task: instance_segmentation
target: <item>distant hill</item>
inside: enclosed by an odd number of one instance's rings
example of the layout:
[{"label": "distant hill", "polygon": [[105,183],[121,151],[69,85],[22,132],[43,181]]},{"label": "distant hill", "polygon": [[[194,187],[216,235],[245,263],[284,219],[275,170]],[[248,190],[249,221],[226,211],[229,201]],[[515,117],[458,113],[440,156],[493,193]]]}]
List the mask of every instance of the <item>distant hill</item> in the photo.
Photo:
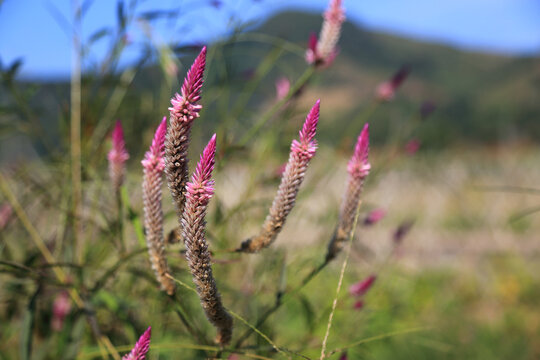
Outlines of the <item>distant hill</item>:
[{"label": "distant hill", "polygon": [[[366,30],[347,22],[344,26],[340,45],[340,53],[333,65],[323,71],[304,92],[299,103],[304,110],[319,96],[322,100],[322,118],[319,136],[321,142],[330,141],[333,145],[345,135],[351,137],[363,124],[351,124],[352,120],[371,103],[376,85],[387,79],[403,64],[408,64],[413,71],[393,101],[380,107],[370,119],[374,143],[383,142],[402,129],[403,124],[418,112],[421,102],[429,100],[436,104],[437,110],[413,136],[420,138],[427,148],[439,148],[461,143],[488,144],[503,141],[540,141],[540,57],[512,57],[463,51],[436,44],[421,42]],[[221,42],[222,56],[212,58],[216,63],[210,63],[205,88],[206,113],[202,131],[208,133],[216,128],[216,122],[223,121],[223,116],[233,116],[232,104],[245,89],[246,80],[252,71],[272,50],[271,46],[260,41],[247,41]],[[319,32],[322,21],[320,14],[309,14],[298,12],[284,12],[276,15],[250,31],[255,34],[264,34],[266,39],[283,39],[298,45],[291,47],[272,65],[272,69],[253,92],[246,112],[234,121],[239,125],[230,131],[244,131],[246,125],[256,117],[261,105],[267,105],[274,97],[274,79],[284,75],[292,79],[297,78],[306,66],[302,55],[310,32]],[[170,94],[159,89],[165,82],[162,73],[156,65],[150,65],[139,70],[113,117],[130,120],[125,134],[135,143],[148,140],[150,119],[158,119],[165,114]],[[28,84],[39,119],[47,133],[67,138],[69,123],[69,84],[64,82]],[[93,83],[89,76],[83,82],[83,133],[92,133],[94,124],[99,120],[112,93],[113,75]],[[192,61],[195,51],[181,48],[182,64],[188,64]],[[18,110],[5,119],[26,116]],[[0,104],[10,103],[4,96],[0,90]],[[180,85],[176,82],[171,90],[171,95]],[[10,107],[4,106],[2,111],[6,114]],[[180,69],[181,77],[186,69]]]}]

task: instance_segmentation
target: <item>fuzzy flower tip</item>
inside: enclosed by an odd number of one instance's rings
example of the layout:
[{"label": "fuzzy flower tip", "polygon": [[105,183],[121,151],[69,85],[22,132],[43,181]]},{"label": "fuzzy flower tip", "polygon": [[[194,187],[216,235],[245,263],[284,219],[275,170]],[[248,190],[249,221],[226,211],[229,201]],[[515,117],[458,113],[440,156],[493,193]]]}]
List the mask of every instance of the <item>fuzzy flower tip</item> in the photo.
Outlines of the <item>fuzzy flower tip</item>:
[{"label": "fuzzy flower tip", "polygon": [[280,101],[286,97],[289,92],[290,88],[291,85],[289,80],[285,77],[280,77],[280,78],[276,80],[275,84],[276,90],[276,101]]},{"label": "fuzzy flower tip", "polygon": [[369,126],[366,122],[362,131],[359,136],[356,144],[354,153],[351,159],[348,164],[348,171],[352,177],[357,177],[363,178],[368,175],[371,168],[371,166],[368,160],[369,148]]},{"label": "fuzzy flower tip", "polygon": [[162,121],[156,130],[152,143],[149,150],[145,153],[145,157],[141,162],[144,168],[148,170],[155,169],[160,172],[163,171],[165,165],[164,162],[164,143],[167,130],[167,126],[166,117],[164,117]]},{"label": "fuzzy flower tip", "polygon": [[214,134],[205,148],[201,156],[191,180],[186,186],[187,193],[186,197],[197,198],[200,200],[207,201],[211,198],[214,192],[214,181],[211,177],[215,162],[216,144],[216,134]]},{"label": "fuzzy flower tip", "polygon": [[291,150],[295,153],[299,155],[303,155],[310,159],[313,157],[317,148],[317,143],[314,139],[316,132],[316,128],[318,123],[320,107],[320,100],[319,98],[308,114],[305,121],[303,126],[299,133],[299,141],[294,139],[291,146]]},{"label": "fuzzy flower tip", "polygon": [[199,116],[199,113],[202,108],[202,105],[196,103],[201,99],[201,90],[203,83],[203,76],[206,63],[206,57],[207,49],[205,45],[195,60],[187,74],[182,85],[181,94],[175,94],[175,96],[171,101],[172,106],[169,109],[172,115],[185,122],[191,121]]},{"label": "fuzzy flower tip", "polygon": [[350,294],[354,296],[361,296],[366,294],[372,286],[376,280],[376,276],[374,275],[370,275],[370,276],[363,280],[357,283],[352,285],[349,289]]},{"label": "fuzzy flower tip", "polygon": [[151,327],[150,326],[141,336],[129,354],[126,354],[121,360],[145,360],[147,354],[149,350],[150,345],[151,331]]},{"label": "fuzzy flower tip", "polygon": [[382,101],[389,101],[393,99],[397,90],[406,79],[410,72],[410,68],[407,66],[402,66],[392,77],[391,79],[382,83],[377,87],[376,92],[376,96],[377,100]]},{"label": "fuzzy flower tip", "polygon": [[108,154],[108,158],[109,162],[114,163],[119,163],[123,164],[129,159],[129,155],[125,147],[125,142],[123,129],[120,121],[118,120],[116,123],[112,133],[112,147]]}]

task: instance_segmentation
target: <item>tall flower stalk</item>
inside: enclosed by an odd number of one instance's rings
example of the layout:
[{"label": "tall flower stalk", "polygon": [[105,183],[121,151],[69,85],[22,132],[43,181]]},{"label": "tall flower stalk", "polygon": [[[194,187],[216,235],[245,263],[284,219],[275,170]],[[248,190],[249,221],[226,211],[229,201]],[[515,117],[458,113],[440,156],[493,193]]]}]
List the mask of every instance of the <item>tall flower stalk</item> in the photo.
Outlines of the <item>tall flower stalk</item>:
[{"label": "tall flower stalk", "polygon": [[317,66],[329,66],[333,61],[337,55],[337,44],[340,36],[342,24],[345,20],[345,11],[342,5],[342,0],[330,0],[328,8],[324,14],[324,19],[321,31],[318,40],[315,34],[311,35],[309,42],[308,50],[306,52],[306,61],[310,64],[314,64]]},{"label": "tall flower stalk", "polygon": [[349,178],[346,191],[343,198],[339,215],[338,225],[328,246],[326,258],[326,263],[336,257],[343,247],[346,241],[349,237],[353,228],[354,221],[357,210],[360,204],[360,199],[365,178],[369,173],[371,166],[368,160],[369,146],[369,125],[366,123],[358,138],[353,155],[348,164],[348,168]]},{"label": "tall flower stalk", "polygon": [[179,221],[182,219],[182,215],[185,203],[185,187],[189,177],[188,160],[188,151],[191,129],[194,120],[200,116],[199,113],[203,106],[198,103],[201,98],[201,90],[203,83],[203,77],[206,61],[206,47],[203,47],[187,74],[181,89],[181,94],[177,93],[171,101],[170,114],[170,121],[165,144],[165,172],[167,177],[168,185],[176,210]]},{"label": "tall flower stalk", "polygon": [[317,146],[316,140],[314,138],[319,117],[320,100],[318,100],[308,114],[305,121],[302,129],[299,133],[299,140],[293,140],[287,164],[281,178],[281,182],[271,207],[259,234],[243,242],[238,250],[240,252],[255,253],[268,246],[274,242],[285,223],[287,217],[294,206],[297,194],[302,183],[308,166],[310,161],[315,154]]},{"label": "tall flower stalk", "polygon": [[175,283],[166,275],[170,273],[165,254],[163,231],[162,190],[162,178],[164,167],[164,142],[167,129],[166,117],[165,116],[157,129],[150,147],[142,161],[143,169],[143,181],[142,186],[144,219],[144,223],[149,256],[155,275],[163,290],[170,295],[174,294],[175,290]]},{"label": "tall flower stalk", "polygon": [[203,309],[209,321],[216,327],[218,332],[216,340],[220,345],[225,345],[230,342],[232,335],[232,319],[222,304],[220,295],[212,273],[211,260],[205,236],[206,223],[205,218],[209,202],[214,192],[214,181],[211,177],[215,162],[216,142],[216,135],[214,134],[202,154],[190,182],[186,183],[186,199],[182,222],[182,234],[186,248],[186,256]]}]

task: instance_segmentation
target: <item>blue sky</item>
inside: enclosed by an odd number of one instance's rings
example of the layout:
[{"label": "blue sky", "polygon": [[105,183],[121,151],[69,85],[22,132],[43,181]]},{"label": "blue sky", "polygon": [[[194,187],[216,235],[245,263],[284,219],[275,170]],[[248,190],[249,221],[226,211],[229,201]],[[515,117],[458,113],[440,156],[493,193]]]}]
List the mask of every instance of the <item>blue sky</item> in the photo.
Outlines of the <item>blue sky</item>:
[{"label": "blue sky", "polygon": [[[512,54],[540,54],[540,0],[534,0],[359,0],[343,0],[349,20],[371,29],[429,41],[440,42],[467,49]],[[8,64],[20,57],[24,58],[23,77],[41,77],[68,76],[71,62],[70,39],[66,31],[69,27],[72,0],[0,0],[0,58],[3,64]],[[155,38],[163,41],[184,44],[196,42],[208,42],[226,34],[231,27],[231,17],[236,21],[258,20],[284,9],[305,9],[311,12],[321,12],[326,6],[328,0],[224,0],[222,6],[217,9],[211,5],[212,0],[171,0],[153,1],[139,1],[138,12],[149,10],[179,8],[183,16],[160,22],[154,32]],[[90,6],[83,20],[83,38],[87,39],[91,34],[105,26],[114,26],[116,19],[116,0],[96,0],[89,2]],[[91,57],[98,59],[102,58],[108,43],[103,39],[93,47]],[[128,31],[135,41],[143,38],[140,26],[135,26]],[[125,62],[135,58],[139,51],[135,46],[125,54]],[[198,20],[192,20],[196,15]]]}]

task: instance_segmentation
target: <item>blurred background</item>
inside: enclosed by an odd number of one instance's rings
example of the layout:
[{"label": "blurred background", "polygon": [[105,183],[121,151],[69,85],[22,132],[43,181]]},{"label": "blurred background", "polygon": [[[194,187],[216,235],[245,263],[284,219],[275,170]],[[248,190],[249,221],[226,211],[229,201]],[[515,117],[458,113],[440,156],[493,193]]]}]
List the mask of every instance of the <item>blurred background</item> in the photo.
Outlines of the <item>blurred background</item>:
[{"label": "blurred background", "polygon": [[[275,106],[305,73],[305,53],[311,33],[319,34],[327,0],[151,1],[2,0],[0,6],[0,168],[29,217],[60,262],[74,256],[68,245],[77,232],[73,214],[65,211],[76,202],[78,188],[84,223],[100,227],[80,235],[90,242],[115,237],[107,218],[116,216],[114,206],[107,203],[106,153],[110,148],[109,134],[116,119],[122,120],[130,159],[128,163],[126,214],[126,237],[135,237],[140,210],[140,162],[160,119],[168,114],[170,97],[180,89],[185,73],[204,44],[209,50],[203,97],[204,110],[193,131],[192,152],[197,155],[213,132],[217,132],[219,157],[216,190],[209,221],[209,236],[232,280],[223,297],[231,299],[235,285],[242,282],[242,295],[273,294],[272,286],[264,284],[266,267],[279,270],[281,261],[300,272],[322,253],[331,235],[346,181],[346,163],[363,124],[370,121],[372,172],[365,187],[359,227],[345,287],[374,272],[379,280],[359,310],[345,292],[336,319],[334,346],[420,326],[430,330],[404,337],[392,336],[349,349],[349,357],[370,359],[495,358],[531,359],[540,357],[540,185],[540,4],[537,0],[375,1],[343,0],[346,16],[334,63],[317,71],[279,109]],[[279,182],[279,168],[286,160],[289,146],[311,105],[320,97],[321,113],[317,137],[320,146],[292,215],[270,254],[271,266],[259,260],[230,260],[226,251],[258,229]],[[22,273],[11,274],[13,261],[31,267],[39,263],[39,255],[31,249],[26,230],[4,190],[0,195],[0,281],[6,284],[0,291],[1,330],[9,340],[0,345],[0,359],[18,358],[9,345],[29,343],[18,337],[36,284]],[[336,264],[307,288],[297,302],[278,314],[271,332],[278,341],[313,345],[323,332],[340,264]],[[135,309],[120,296],[137,274],[124,270],[123,283],[93,297],[106,333],[119,344],[131,343],[145,321],[128,316],[115,326],[106,315],[120,308]],[[55,291],[44,294],[34,335],[34,358],[48,358],[57,340],[44,341]],[[402,77],[392,96],[382,97],[379,88],[397,73]],[[73,182],[73,147],[80,149],[81,174],[79,188]],[[167,230],[176,226],[172,207],[165,191]],[[81,134],[78,145],[70,131],[78,118]],[[173,333],[157,329],[155,339],[174,339]],[[373,224],[367,218],[374,209],[385,215]],[[104,254],[88,252],[85,263]],[[179,256],[174,266],[185,267]],[[313,334],[298,339],[298,332]],[[132,332],[122,330],[134,323]]]}]

